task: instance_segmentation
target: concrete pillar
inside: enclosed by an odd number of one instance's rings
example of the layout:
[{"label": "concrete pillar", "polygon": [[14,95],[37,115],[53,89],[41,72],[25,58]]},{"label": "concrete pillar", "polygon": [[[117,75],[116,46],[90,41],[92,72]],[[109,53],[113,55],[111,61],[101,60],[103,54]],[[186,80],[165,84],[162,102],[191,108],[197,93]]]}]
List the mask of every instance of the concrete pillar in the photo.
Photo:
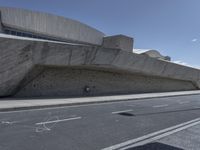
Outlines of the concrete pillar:
[{"label": "concrete pillar", "polygon": [[3,32],[2,25],[0,22],[0,33],[2,33]]},{"label": "concrete pillar", "polygon": [[133,38],[123,35],[115,35],[113,36],[104,37],[103,39],[103,43],[102,46],[106,48],[111,48],[125,50],[125,51],[132,52],[133,50],[133,42],[134,42]]},{"label": "concrete pillar", "polygon": [[2,23],[1,18],[1,11],[0,14],[0,33],[4,32],[3,31]]}]

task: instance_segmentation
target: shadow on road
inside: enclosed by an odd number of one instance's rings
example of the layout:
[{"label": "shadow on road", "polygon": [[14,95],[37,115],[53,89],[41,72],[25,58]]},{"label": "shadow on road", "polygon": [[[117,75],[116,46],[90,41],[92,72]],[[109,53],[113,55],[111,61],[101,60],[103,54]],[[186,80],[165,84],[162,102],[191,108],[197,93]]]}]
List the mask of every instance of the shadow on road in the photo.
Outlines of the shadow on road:
[{"label": "shadow on road", "polygon": [[172,146],[161,143],[155,142],[153,143],[149,143],[144,145],[131,148],[127,149],[128,150],[185,150],[183,149]]}]

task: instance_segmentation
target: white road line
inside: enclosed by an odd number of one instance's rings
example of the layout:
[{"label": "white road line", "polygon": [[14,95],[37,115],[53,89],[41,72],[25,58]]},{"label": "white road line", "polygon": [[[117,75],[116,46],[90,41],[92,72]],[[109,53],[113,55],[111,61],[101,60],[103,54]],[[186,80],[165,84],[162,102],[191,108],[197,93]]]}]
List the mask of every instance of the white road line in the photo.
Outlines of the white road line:
[{"label": "white road line", "polygon": [[132,107],[135,107],[137,105],[130,105],[132,104],[126,106]]},{"label": "white road line", "polygon": [[76,117],[72,118],[68,118],[59,120],[60,119],[56,120],[43,122],[35,123],[35,125],[42,125],[46,124],[55,123],[67,121],[80,119],[83,117]]},{"label": "white road line", "polygon": [[138,138],[132,139],[119,144],[114,145],[103,149],[101,150],[116,150],[118,149],[123,150],[137,146],[146,144],[162,138],[177,132],[188,128],[198,124],[200,123],[200,118],[199,118],[186,122],[182,123],[168,128],[155,132],[142,136]]},{"label": "white road line", "polygon": [[121,113],[133,111],[132,109],[128,109],[130,110],[125,110],[112,112],[112,114],[116,114]]},{"label": "white road line", "polygon": [[1,124],[7,124],[11,125],[15,123],[19,123],[21,121],[0,121]]},{"label": "white road line", "polygon": [[181,102],[181,101],[177,103],[181,104],[185,104],[189,103],[189,101]]},{"label": "white road line", "polygon": [[170,106],[168,104],[165,104],[161,105],[155,105],[151,107],[157,108],[161,107],[165,107]]}]

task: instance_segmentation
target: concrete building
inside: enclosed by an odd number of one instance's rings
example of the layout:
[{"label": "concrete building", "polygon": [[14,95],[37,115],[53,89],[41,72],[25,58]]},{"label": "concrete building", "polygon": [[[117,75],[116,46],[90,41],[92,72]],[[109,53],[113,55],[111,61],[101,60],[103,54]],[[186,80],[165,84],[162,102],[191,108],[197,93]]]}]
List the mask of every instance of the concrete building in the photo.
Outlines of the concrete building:
[{"label": "concrete building", "polygon": [[161,55],[159,51],[150,49],[133,49],[133,52],[136,53],[149,56],[150,57],[163,60],[170,61],[171,61],[171,58],[169,56],[165,56]]},{"label": "concrete building", "polygon": [[13,96],[17,97],[52,96],[64,96],[68,97],[77,96],[88,96],[101,95],[124,94],[173,91],[186,90],[194,90],[200,88],[200,70],[176,64],[171,62],[145,55],[137,54],[132,52],[133,46],[133,38],[122,35],[111,36],[107,36],[101,32],[95,29],[77,21],[49,14],[14,8],[0,8],[1,16],[0,53],[0,97]]}]

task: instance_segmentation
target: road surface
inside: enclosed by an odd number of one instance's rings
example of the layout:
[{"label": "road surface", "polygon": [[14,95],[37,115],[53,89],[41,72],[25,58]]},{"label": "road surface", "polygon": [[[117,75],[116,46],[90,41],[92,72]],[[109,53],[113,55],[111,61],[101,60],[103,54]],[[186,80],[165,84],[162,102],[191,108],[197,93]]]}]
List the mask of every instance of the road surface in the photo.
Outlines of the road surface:
[{"label": "road surface", "polygon": [[7,112],[0,112],[0,150],[76,150],[91,150],[102,149],[114,145],[152,133],[200,117],[200,95],[191,95],[189,96],[178,96],[174,97],[158,98],[139,100],[120,102],[104,103],[72,106],[26,110]]}]

